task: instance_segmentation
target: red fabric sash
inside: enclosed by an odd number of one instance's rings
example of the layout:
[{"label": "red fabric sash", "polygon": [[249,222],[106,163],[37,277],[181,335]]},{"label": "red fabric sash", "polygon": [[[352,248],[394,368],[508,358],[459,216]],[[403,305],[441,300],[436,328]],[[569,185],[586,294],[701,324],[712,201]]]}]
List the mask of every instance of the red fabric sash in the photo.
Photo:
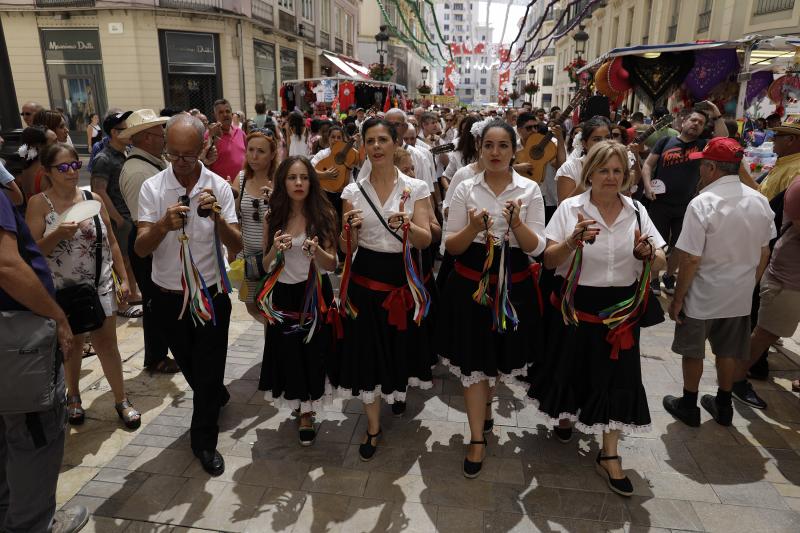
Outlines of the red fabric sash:
[{"label": "red fabric sash", "polygon": [[[540,312],[541,315],[544,309],[543,300],[539,284],[539,280],[541,264],[537,262],[532,262],[527,269],[517,272],[511,274],[511,283],[520,283],[530,276],[533,280]],[[458,261],[455,261],[454,266],[455,271],[461,276],[471,281],[480,282],[481,276],[481,272],[472,269],[464,265]],[[498,277],[494,274],[490,276],[490,283],[496,285]]]},{"label": "red fabric sash", "polygon": [[[611,360],[618,360],[620,350],[628,350],[634,347],[634,340],[633,329],[637,321],[635,320],[630,320],[611,330],[610,328],[605,340],[612,346],[610,357]],[[580,322],[605,325],[602,318],[596,315],[577,310],[575,311]],[[561,305],[554,291],[550,296],[550,302],[556,309],[560,310]]]},{"label": "red fabric sash", "polygon": [[[364,276],[354,273],[350,273],[350,281],[371,290],[388,293],[383,302],[382,307],[387,310],[388,314],[387,320],[389,324],[395,326],[399,331],[403,331],[407,330],[407,312],[414,308],[414,301],[407,283],[401,286],[395,286],[382,282],[370,279]],[[430,274],[422,281],[426,283],[430,279]]]}]

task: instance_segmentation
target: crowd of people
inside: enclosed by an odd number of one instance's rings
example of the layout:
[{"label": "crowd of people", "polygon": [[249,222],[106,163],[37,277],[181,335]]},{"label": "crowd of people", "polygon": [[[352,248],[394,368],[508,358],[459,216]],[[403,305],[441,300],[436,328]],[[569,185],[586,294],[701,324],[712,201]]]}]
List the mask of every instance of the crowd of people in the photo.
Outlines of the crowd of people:
[{"label": "crowd of people", "polygon": [[[733,399],[762,410],[767,407],[747,379],[766,379],[769,345],[793,334],[800,319],[800,125],[771,121],[768,130],[779,160],[765,176],[752,176],[743,163],[743,138],[709,101],[681,111],[668,126],[649,132],[668,112],[566,117],[557,109],[508,108],[504,113],[437,108],[349,110],[326,117],[296,111],[273,114],[260,102],[252,120],[218,99],[211,122],[200,110],[110,110],[101,123],[95,116],[86,130],[92,191],[79,188],[80,160],[61,115],[31,102],[22,107],[21,172],[0,179],[0,310],[26,309],[55,321],[64,364],[56,379],[59,400],[45,412],[0,416],[0,488],[0,524],[10,531],[35,531],[53,520],[55,487],[64,441],[62,418],[79,425],[85,420],[78,383],[84,338],[59,305],[58,292],[87,281],[96,293],[101,318],[88,334],[113,392],[116,410],[124,426],[135,430],[143,420],[126,393],[116,339],[116,314],[143,319],[145,368],[154,373],[182,372],[194,392],[190,447],[208,473],[221,476],[226,464],[217,450],[219,412],[231,398],[223,383],[233,287],[251,316],[264,326],[265,343],[259,388],[271,402],[295,410],[299,444],[310,447],[316,439],[315,412],[334,396],[357,399],[364,405],[368,425],[357,453],[366,462],[380,452],[382,401],[402,418],[409,388],[430,388],[433,366],[443,364],[462,383],[469,430],[462,475],[479,477],[494,422],[492,404],[497,381],[519,383],[559,440],[569,443],[574,430],[602,436],[595,466],[612,491],[627,497],[634,491],[617,451],[621,433],[649,431],[651,419],[641,370],[639,340],[643,329],[665,321],[661,300],[676,325],[672,350],[683,358],[683,393],[662,399],[667,411],[691,427],[700,425],[698,391],[708,339],[717,364],[718,391],[699,400],[718,424],[731,425]],[[54,518],[71,532],[85,517],[85,509],[65,509]],[[64,214],[91,199],[99,204],[97,212],[78,221]],[[534,145],[552,148],[542,166],[529,155]],[[35,487],[19,472],[40,472]],[[237,264],[243,280],[230,282]]]}]

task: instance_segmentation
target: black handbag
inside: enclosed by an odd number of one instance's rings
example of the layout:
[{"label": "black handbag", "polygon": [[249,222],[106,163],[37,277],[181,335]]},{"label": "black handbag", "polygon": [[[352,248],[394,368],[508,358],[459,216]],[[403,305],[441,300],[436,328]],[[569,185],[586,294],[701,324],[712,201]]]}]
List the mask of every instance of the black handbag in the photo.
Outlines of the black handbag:
[{"label": "black handbag", "polygon": [[[665,314],[660,302],[657,297],[653,294],[652,288],[648,282],[647,290],[649,293],[647,297],[647,304],[640,315],[639,322],[640,327],[644,328],[653,326],[665,322]],[[634,200],[634,208],[638,227],[641,234],[641,221],[639,207],[641,205],[638,201]]]},{"label": "black handbag", "polygon": [[[96,231],[95,250],[95,276],[94,283],[84,281],[66,286],[56,291],[56,301],[63,310],[70,324],[73,334],[80,334],[99,329],[103,324],[106,318],[98,292],[98,287],[101,273],[102,259],[102,244],[103,234],[99,215],[95,215],[93,219]],[[84,191],[85,198],[88,200],[92,199],[90,191]]]}]

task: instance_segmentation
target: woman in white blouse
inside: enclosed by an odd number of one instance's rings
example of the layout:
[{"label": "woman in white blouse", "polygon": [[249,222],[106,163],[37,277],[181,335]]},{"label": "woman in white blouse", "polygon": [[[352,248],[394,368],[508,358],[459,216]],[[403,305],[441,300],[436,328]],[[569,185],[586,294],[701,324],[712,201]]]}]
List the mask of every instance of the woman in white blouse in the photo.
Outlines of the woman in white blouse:
[{"label": "woman in white blouse", "polygon": [[429,190],[425,182],[406,176],[398,171],[394,164],[393,156],[398,138],[394,125],[380,118],[372,118],[363,123],[362,134],[371,167],[369,174],[346,186],[342,194],[344,212],[339,246],[347,255],[340,290],[341,309],[346,315],[340,361],[329,372],[330,380],[341,394],[362,400],[368,420],[367,433],[359,449],[360,458],[365,461],[373,459],[381,430],[379,418],[381,397],[391,404],[405,401],[408,386],[432,387],[431,362],[432,344],[425,319],[418,323],[415,319],[416,309],[407,279],[403,253],[403,228],[407,227],[407,246],[423,250],[431,244]]},{"label": "woman in white blouse", "polygon": [[611,123],[606,117],[596,116],[589,119],[581,125],[581,145],[583,149],[581,157],[570,157],[556,172],[556,181],[558,200],[559,204],[572,195],[582,192],[579,187],[581,180],[581,173],[585,156],[592,147],[599,142],[611,139]]},{"label": "woman in white blouse", "polygon": [[[498,380],[509,381],[525,375],[541,342],[541,314],[537,292],[538,263],[531,263],[531,258],[544,250],[544,203],[538,184],[515,173],[511,166],[516,147],[516,135],[512,127],[500,120],[490,122],[481,133],[480,157],[485,170],[458,185],[451,199],[445,236],[446,250],[457,259],[446,283],[439,316],[437,346],[442,360],[462,382],[470,431],[470,443],[462,470],[466,477],[473,478],[480,474],[486,445],[485,434],[492,430],[491,405],[492,389]],[[491,238],[491,247],[485,243]]]},{"label": "woman in white blouse", "polygon": [[547,246],[544,255],[545,267],[556,269],[557,281],[562,288],[544,299],[556,308],[549,326],[545,360],[530,372],[528,397],[555,427],[556,436],[563,442],[569,442],[572,432],[570,421],[582,432],[602,435],[602,448],[596,459],[596,468],[614,492],[627,496],[632,494],[632,485],[623,472],[617,451],[620,429],[627,432],[650,431],[650,417],[644,388],[641,379],[638,320],[643,311],[644,300],[641,305],[628,308],[622,316],[630,315],[612,330],[603,320],[602,311],[637,295],[646,261],[652,261],[652,268],[657,269],[665,265],[664,242],[641,204],[622,194],[629,186],[631,180],[625,146],[615,142],[600,142],[592,147],[585,159],[579,184],[587,191],[562,201],[546,229]]}]

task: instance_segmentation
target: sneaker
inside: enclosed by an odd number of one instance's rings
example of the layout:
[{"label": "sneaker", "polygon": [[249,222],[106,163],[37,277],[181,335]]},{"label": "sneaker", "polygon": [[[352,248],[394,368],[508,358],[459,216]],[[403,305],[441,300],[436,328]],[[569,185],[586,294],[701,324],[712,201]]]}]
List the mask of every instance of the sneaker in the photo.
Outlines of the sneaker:
[{"label": "sneaker", "polygon": [[650,283],[652,292],[654,296],[661,296],[661,292],[660,281],[657,277],[657,279],[653,279]]},{"label": "sneaker", "polygon": [[714,419],[719,424],[725,426],[731,426],[733,414],[733,410],[731,405],[725,406],[720,406],[716,400],[716,397],[707,394],[702,396],[700,402],[702,406]]},{"label": "sneaker", "polygon": [[733,398],[742,403],[757,409],[766,409],[767,405],[765,401],[758,396],[749,382],[745,381],[741,383],[736,383],[733,385],[732,394]]},{"label": "sneaker", "polygon": [[674,295],[675,291],[675,284],[676,280],[675,276],[670,276],[665,273],[661,276],[661,280],[664,285],[664,292],[669,295]]},{"label": "sneaker", "polygon": [[666,395],[663,400],[662,403],[665,409],[677,419],[692,427],[700,427],[700,410],[697,406],[691,407],[686,407],[681,403],[681,399],[682,398],[670,395]]},{"label": "sneaker", "polygon": [[74,505],[67,508],[63,508],[55,513],[53,520],[52,533],[74,533],[80,531],[88,522],[90,515],[89,510],[85,507],[81,505]]}]

